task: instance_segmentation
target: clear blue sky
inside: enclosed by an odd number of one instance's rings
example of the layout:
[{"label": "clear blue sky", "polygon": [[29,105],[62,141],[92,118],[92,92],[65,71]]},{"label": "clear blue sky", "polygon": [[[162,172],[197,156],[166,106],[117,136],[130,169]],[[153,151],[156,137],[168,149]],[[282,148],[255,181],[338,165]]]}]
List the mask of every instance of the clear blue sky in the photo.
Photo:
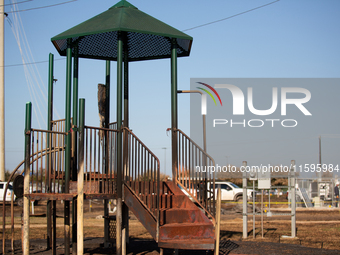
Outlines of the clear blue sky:
[{"label": "clear blue sky", "polygon": [[[185,32],[194,38],[190,57],[178,59],[178,89],[190,89],[190,78],[197,77],[207,78],[244,77],[298,78],[296,77],[315,78],[339,77],[340,67],[340,39],[339,35],[340,19],[340,2],[336,0],[281,0],[273,4],[218,23]],[[164,151],[161,147],[167,147],[167,173],[170,174],[170,138],[166,134],[166,128],[170,127],[170,60],[154,60],[146,62],[130,63],[130,127],[154,152],[160,158],[162,168],[164,163]],[[79,0],[68,4],[42,9],[20,12],[26,35],[35,61],[47,61],[49,52],[54,54],[56,60],[60,58],[50,40],[54,36],[106,10],[118,1],[108,0]],[[25,103],[31,100],[35,108],[35,102],[30,98],[24,72],[23,66],[7,66],[21,63],[21,55],[8,21],[5,23],[5,67],[6,141],[6,169],[12,170],[23,158],[24,136],[24,117]],[[263,0],[227,0],[205,1],[201,0],[143,1],[131,0],[130,2],[144,12],[180,30],[186,29],[234,15],[271,2]],[[80,60],[79,98],[86,98],[86,124],[99,126],[97,102],[97,83],[104,83],[105,61]],[[65,60],[57,60],[55,64],[55,77],[58,81],[55,87],[55,105],[61,117],[64,117],[65,69]],[[179,95],[179,127],[187,133],[191,130],[189,120],[190,101],[188,95]],[[64,2],[60,0],[47,1],[36,0],[18,5],[20,10]],[[112,63],[111,121],[115,120],[115,63]],[[47,87],[48,63],[36,64],[45,87]],[[329,142],[335,149],[340,139],[329,139],[325,143],[325,156]],[[329,109],[329,114],[334,118],[339,118],[338,109]],[[340,151],[331,150],[329,154],[337,161]],[[315,120],[315,125],[327,126],[327,123],[321,123]],[[39,129],[35,116],[32,125]],[[40,128],[46,128],[46,120],[40,120],[43,124]],[[11,12],[11,6],[6,6],[4,11]],[[233,162],[230,157],[231,164],[241,165],[241,162]],[[9,19],[13,20],[13,13],[9,13]],[[330,95],[334,99],[334,92],[329,91]],[[12,1],[5,0],[6,5]]]}]

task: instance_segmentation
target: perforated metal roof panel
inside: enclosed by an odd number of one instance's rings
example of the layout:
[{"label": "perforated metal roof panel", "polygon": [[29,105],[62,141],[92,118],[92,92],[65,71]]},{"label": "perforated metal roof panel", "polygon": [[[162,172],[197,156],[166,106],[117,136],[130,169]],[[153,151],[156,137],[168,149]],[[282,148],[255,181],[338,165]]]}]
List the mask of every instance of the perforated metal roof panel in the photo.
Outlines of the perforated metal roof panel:
[{"label": "perforated metal roof panel", "polygon": [[117,60],[117,48],[118,32],[120,31],[126,34],[128,49],[128,61],[136,61],[152,59],[170,58],[171,54],[171,38],[175,38],[178,46],[177,51],[178,57],[185,56],[189,56],[192,42],[192,38],[184,33],[162,22],[139,10],[127,1],[122,0],[108,10],[68,30],[52,38],[51,40],[61,56],[66,56],[67,39],[71,39],[74,46],[78,44],[78,57],[87,58],[109,60]]}]

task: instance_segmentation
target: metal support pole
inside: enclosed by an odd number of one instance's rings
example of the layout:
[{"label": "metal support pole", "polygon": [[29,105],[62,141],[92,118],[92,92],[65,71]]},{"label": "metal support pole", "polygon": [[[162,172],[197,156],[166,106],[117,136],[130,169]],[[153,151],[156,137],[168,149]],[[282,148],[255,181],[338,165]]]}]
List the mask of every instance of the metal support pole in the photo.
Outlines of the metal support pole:
[{"label": "metal support pole", "polygon": [[30,211],[29,199],[26,195],[30,193],[30,187],[29,189],[30,181],[30,153],[31,131],[31,122],[32,118],[31,111],[32,106],[31,102],[27,102],[29,103],[26,103],[26,109],[25,132],[25,158],[24,185],[23,209],[24,218],[23,221],[23,253],[24,255],[28,255],[29,253],[29,228],[30,220],[29,216],[30,214],[29,209]]},{"label": "metal support pole", "polygon": [[[253,238],[255,238],[255,229],[256,231],[255,224],[255,196],[253,196]],[[253,179],[253,191],[255,191],[255,182]]]},{"label": "metal support pole", "polygon": [[[247,212],[247,178],[245,170],[243,173],[243,237],[244,239],[247,238],[248,225],[247,219],[248,221]],[[245,161],[244,160],[242,164],[244,168],[244,170],[247,165],[247,162]],[[253,192],[253,197],[255,193],[256,192]]]},{"label": "metal support pole", "polygon": [[[124,33],[123,36],[124,43],[123,47],[124,55],[124,123],[124,127],[129,127],[129,71],[128,54],[128,50],[127,33]],[[122,253],[125,254],[127,250],[126,245],[129,241],[129,210],[125,203],[123,203],[122,207],[122,214],[123,212],[122,219]],[[128,142],[127,132],[124,132],[124,153],[123,160],[124,178],[129,178],[128,175],[128,155],[127,146],[125,146]]]},{"label": "metal support pole", "polygon": [[289,194],[288,197],[288,208],[291,208],[291,196],[292,198],[291,189],[291,172],[289,172],[288,175],[288,188],[290,196]]},{"label": "metal support pole", "polygon": [[0,11],[1,15],[0,20],[0,30],[1,28],[0,37],[0,181],[5,181],[5,89],[4,82],[5,84],[4,73],[4,20],[5,18],[4,13],[5,15],[4,8],[4,0],[0,0]]},{"label": "metal support pole", "polygon": [[56,232],[56,200],[53,200],[52,205],[52,223],[53,227],[52,236],[52,255],[56,255],[56,237],[57,239]]},{"label": "metal support pole", "polygon": [[[14,192],[12,192],[11,197],[11,249],[13,253],[14,251]],[[5,235],[5,233],[2,234]]]},{"label": "metal support pole", "polygon": [[[65,139],[65,180],[65,187],[64,192],[69,193],[70,170],[71,164],[71,142],[72,144],[71,135],[71,94],[72,58],[72,50],[71,41],[72,40],[68,39],[67,52],[66,75],[66,94],[65,117],[65,128],[68,133]],[[64,206],[64,235],[65,255],[70,255],[70,201],[65,201]]]},{"label": "metal support pole", "polygon": [[[78,84],[79,68],[78,47],[77,45],[74,49],[73,78],[73,109],[72,127],[76,127],[78,124]],[[73,137],[72,146],[72,157],[73,161],[72,170],[72,181],[76,181],[77,179],[77,131],[75,128],[72,133],[72,139]]]},{"label": "metal support pole", "polygon": [[127,254],[127,245],[129,242],[129,224],[128,226],[129,220],[129,209],[125,203],[123,203],[122,206],[122,213],[123,217],[122,226],[122,253],[123,255]]},{"label": "metal support pole", "polygon": [[83,188],[84,176],[84,135],[85,113],[85,99],[80,99],[79,102],[79,151],[78,160],[79,158],[78,166],[78,170],[77,193],[77,247],[77,254],[82,255],[84,250],[83,247],[83,241],[84,237],[83,232],[84,206],[84,192]]},{"label": "metal support pole", "polygon": [[[79,64],[78,51],[78,45],[74,49],[74,60],[73,67],[74,65],[73,72],[73,110],[72,127],[78,126],[78,71]],[[73,198],[72,205],[72,251],[73,255],[77,255],[77,198]],[[72,133],[72,181],[77,181],[77,131],[75,128]]]},{"label": "metal support pole", "polygon": [[[49,55],[49,65],[48,86],[48,107],[47,126],[47,130],[52,130],[52,126],[51,122],[53,119],[53,76],[54,76],[53,72],[54,66],[53,67],[54,56],[51,52]],[[52,219],[51,214],[52,204],[51,200],[47,200],[47,210],[46,214],[47,218],[47,249],[51,249],[52,245]],[[46,175],[46,182],[45,180],[46,188],[46,194],[50,193],[50,175],[51,169],[49,169],[50,163],[50,154],[47,154],[46,159],[46,165],[48,169],[47,168]],[[49,140],[51,136],[47,135],[47,148],[50,148],[50,144],[53,142]]]},{"label": "metal support pole", "polygon": [[116,152],[117,158],[116,160],[117,164],[117,202],[116,225],[116,255],[122,255],[122,170],[123,172],[122,165],[122,134],[121,130],[122,124],[122,73],[123,51],[123,42],[121,32],[118,32],[117,58],[117,129],[120,131],[117,135],[117,154]]},{"label": "metal support pole", "polygon": [[263,188],[261,191],[261,233],[263,239]]},{"label": "metal support pole", "polygon": [[[202,117],[203,129],[202,127],[203,133],[203,148],[205,152],[207,152],[206,141],[206,114],[202,112]],[[200,94],[202,98],[202,102],[206,102],[206,95],[201,92],[202,91],[196,90],[178,90],[177,93],[198,93]],[[207,180],[207,173],[208,172],[204,173],[204,179],[205,179],[203,187],[203,200],[206,201],[207,197],[207,192],[208,184],[206,180]],[[206,161],[207,163],[207,157],[203,157],[203,166],[207,166]]]},{"label": "metal support pole", "polygon": [[[105,96],[106,94],[105,103],[106,108],[105,111],[105,128],[109,128],[109,124],[110,122],[109,118],[110,114],[109,115],[110,107],[110,62],[108,59],[106,62],[105,88],[106,90]],[[104,201],[104,246],[108,248],[109,242],[109,223],[110,221],[108,217],[109,215],[108,201],[106,198]],[[105,165],[104,169],[106,174],[108,173],[108,169],[109,149],[109,141],[107,141],[108,136],[107,135],[104,137],[105,145]]]},{"label": "metal support pole", "polygon": [[292,175],[291,176],[291,202],[292,200],[291,207],[291,237],[296,237],[296,196],[295,177],[295,160],[292,160],[291,163],[291,167],[290,171]]},{"label": "metal support pole", "polygon": [[[318,177],[318,187],[317,185],[318,191],[318,196],[320,199],[320,183],[322,180],[322,174],[320,170],[320,173],[317,173]],[[322,168],[322,164],[321,166],[322,161],[321,158],[322,160],[321,155],[321,136],[319,136],[319,163],[321,168]]]},{"label": "metal support pole", "polygon": [[108,59],[106,62],[106,75],[105,79],[106,91],[106,100],[105,119],[106,123],[104,124],[108,125],[104,127],[108,128],[109,127],[110,117],[110,77],[111,69],[110,62]]},{"label": "metal support pole", "polygon": [[[270,212],[270,201],[271,193],[271,189],[269,189],[268,198],[268,212]],[[278,194],[279,196],[279,189],[277,189]]]},{"label": "metal support pole", "polygon": [[[206,114],[203,114],[202,112],[203,129],[203,148],[205,152],[207,152],[206,143]],[[202,99],[202,101],[206,100],[206,95],[201,92],[202,91],[196,90],[178,90],[177,93],[199,93],[201,95]]]},{"label": "metal support pole", "polygon": [[[52,255],[56,255],[56,201],[47,200],[47,249],[52,248]],[[49,66],[48,89],[48,108],[47,129],[52,131],[53,110],[53,91],[54,73],[53,69],[54,69],[53,63],[54,59],[54,55],[50,53],[49,56]],[[49,175],[52,170],[48,168],[46,179],[46,193],[50,193],[50,179]],[[49,163],[51,159],[49,153],[47,156],[47,166],[53,166]],[[47,147],[49,147],[52,143],[49,136],[47,136]]]},{"label": "metal support pole", "polygon": [[176,185],[178,167],[177,148],[177,136],[178,118],[177,113],[178,115],[177,96],[177,43],[175,38],[172,39],[171,52],[171,120],[172,142],[172,179],[175,185]]},{"label": "metal support pole", "polygon": [[123,49],[124,51],[124,127],[129,127],[129,69],[128,54],[127,35],[128,34],[124,33],[124,39],[123,37],[124,43]]},{"label": "metal support pole", "polygon": [[215,247],[215,255],[219,255],[219,251],[220,235],[220,227],[221,209],[221,188],[219,185],[217,192],[217,196],[216,215],[216,219],[215,236],[216,240]]}]

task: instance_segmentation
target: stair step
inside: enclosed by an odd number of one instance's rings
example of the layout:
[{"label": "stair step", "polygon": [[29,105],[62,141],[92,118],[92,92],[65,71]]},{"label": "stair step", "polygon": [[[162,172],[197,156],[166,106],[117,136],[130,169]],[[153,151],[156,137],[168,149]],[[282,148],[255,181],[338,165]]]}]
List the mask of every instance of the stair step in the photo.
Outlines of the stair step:
[{"label": "stair step", "polygon": [[187,239],[214,239],[215,237],[213,224],[211,223],[172,223],[170,224],[166,224],[160,227],[160,229],[159,236],[161,241],[172,239],[176,240]]},{"label": "stair step", "polygon": [[174,209],[161,210],[160,213],[160,225],[175,223],[208,223],[210,222],[198,208],[193,209],[189,208],[190,209],[184,208],[172,208]]},{"label": "stair step", "polygon": [[158,243],[158,247],[163,248],[175,249],[190,250],[214,250],[215,248],[215,241],[216,240],[208,238],[210,239],[193,239],[173,240],[165,240],[167,241],[160,240]]},{"label": "stair step", "polygon": [[[197,208],[194,203],[191,202],[189,198],[185,195],[162,194],[161,194],[160,197],[160,207],[161,209],[180,208],[190,208],[194,209]],[[150,207],[150,206],[155,205],[157,200],[157,197],[154,193],[153,195],[149,194],[148,195],[142,194],[138,194],[139,198],[147,205]]]}]

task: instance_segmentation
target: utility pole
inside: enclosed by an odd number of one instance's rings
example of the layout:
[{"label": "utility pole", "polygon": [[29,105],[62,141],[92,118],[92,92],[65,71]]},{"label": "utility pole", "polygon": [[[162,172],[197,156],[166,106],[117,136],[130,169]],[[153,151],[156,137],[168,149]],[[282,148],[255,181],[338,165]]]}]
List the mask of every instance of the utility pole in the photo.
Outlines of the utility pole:
[{"label": "utility pole", "polygon": [[5,127],[4,123],[5,123],[4,94],[4,20],[5,16],[4,7],[4,0],[0,0],[0,34],[0,179],[1,181],[5,181]]},{"label": "utility pole", "polygon": [[[318,197],[320,197],[320,186],[319,182],[320,183],[322,179],[322,174],[320,170],[320,173],[316,173],[318,174],[318,182],[317,180],[318,186]],[[321,161],[321,136],[319,136],[319,161],[320,167],[322,170]]]},{"label": "utility pole", "polygon": [[[321,136],[319,136],[319,162],[321,169],[322,167],[321,166],[322,162],[321,157]],[[321,176],[321,171],[320,173],[320,178]]]}]

